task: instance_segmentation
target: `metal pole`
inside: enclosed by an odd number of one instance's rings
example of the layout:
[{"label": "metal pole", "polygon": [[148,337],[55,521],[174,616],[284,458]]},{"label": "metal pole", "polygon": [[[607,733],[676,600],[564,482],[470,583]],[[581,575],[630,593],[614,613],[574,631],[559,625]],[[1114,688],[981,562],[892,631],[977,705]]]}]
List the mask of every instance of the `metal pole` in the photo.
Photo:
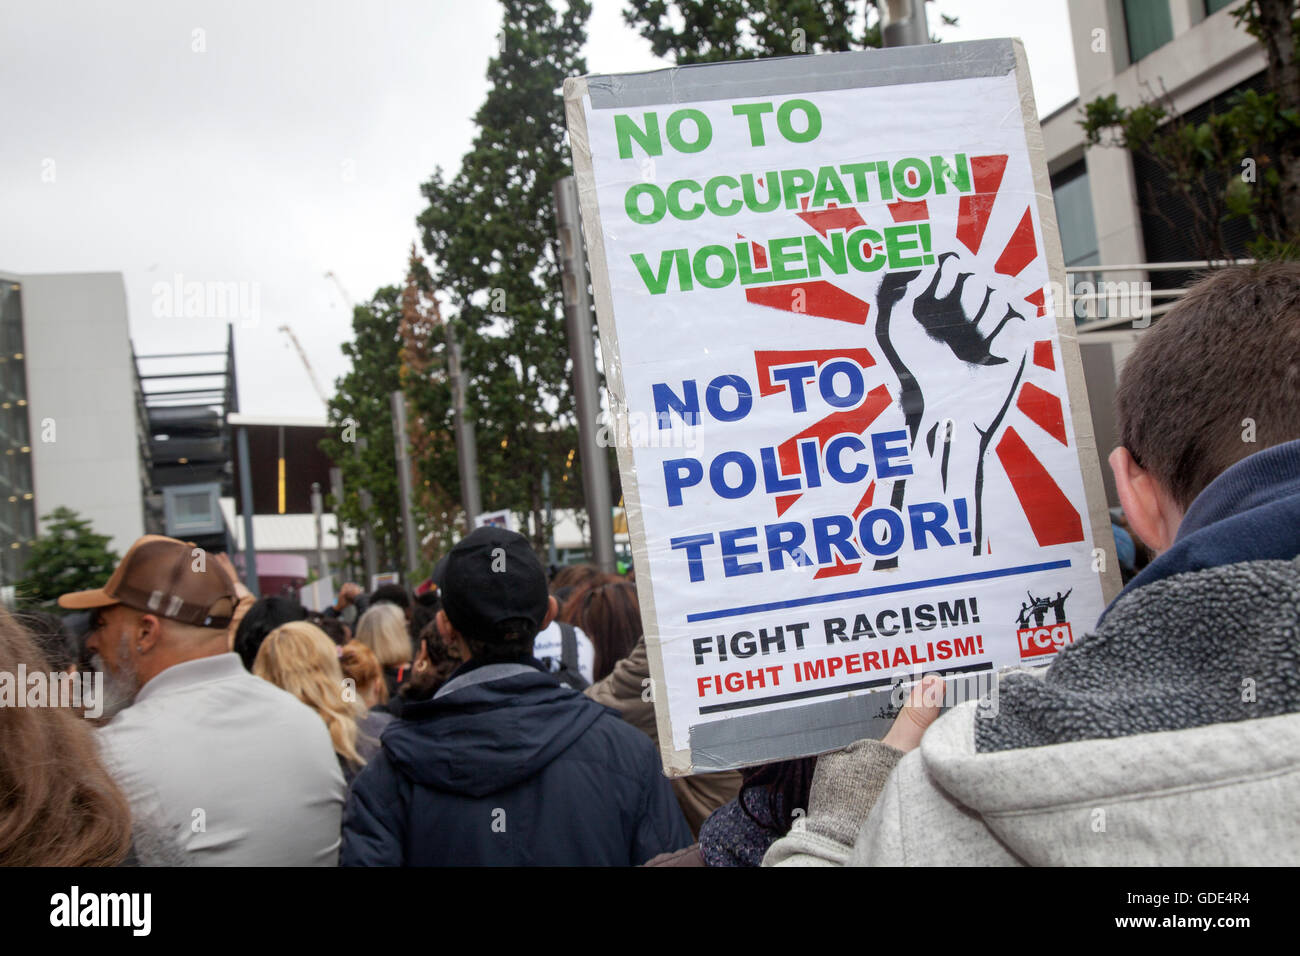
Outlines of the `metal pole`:
[{"label": "metal pole", "polygon": [[323,581],[329,576],[329,570],[325,555],[322,517],[323,513],[323,501],[319,482],[313,482],[311,486],[311,494],[310,498],[314,521],[316,544],[318,578]]},{"label": "metal pole", "polygon": [[237,431],[237,440],[240,463],[241,506],[244,524],[244,560],[245,584],[256,599],[260,598],[253,526],[253,498],[247,427],[241,425]]},{"label": "metal pole", "polygon": [[475,431],[473,421],[468,419],[465,409],[465,393],[460,346],[453,333],[451,323],[445,323],[445,330],[448,353],[449,376],[453,395],[454,424],[460,482],[462,493],[462,506],[465,512],[466,534],[472,533],[475,527],[475,519],[482,511],[479,485]]},{"label": "metal pole", "polygon": [[329,474],[330,480],[331,497],[335,503],[335,511],[336,545],[339,563],[339,572],[342,579],[339,584],[351,579],[353,570],[345,544],[345,530],[341,515],[343,495],[342,476],[341,469],[337,467],[331,467]]},{"label": "metal pole", "polygon": [[569,347],[573,366],[573,379],[582,463],[584,494],[591,531],[593,563],[606,573],[614,573],[615,560],[610,489],[604,454],[596,439],[598,419],[600,412],[592,328],[592,308],[588,285],[585,251],[582,239],[576,183],[572,176],[560,179],[554,186],[557,231],[560,243],[559,260]]},{"label": "metal pole", "polygon": [[884,47],[892,47],[925,44],[930,42],[925,6],[926,0],[876,0],[881,20],[882,43]]},{"label": "metal pole", "polygon": [[399,390],[391,393],[395,448],[399,482],[400,506],[406,557],[402,580],[409,586],[418,561],[418,548],[412,512],[412,492],[404,394]]},{"label": "metal pole", "polygon": [[542,475],[542,493],[545,504],[545,510],[548,529],[548,562],[551,567],[558,564],[557,550],[555,545],[554,518],[551,496],[549,468],[544,468]]},{"label": "metal pole", "polygon": [[[365,578],[363,588],[368,593],[371,589],[374,576],[377,572],[377,560],[375,536],[373,528],[373,499],[369,489],[363,485],[359,490],[359,501],[363,514],[370,523],[358,529],[362,537],[363,558]],[[366,437],[359,437],[354,447],[357,459],[362,459],[368,444]]]}]

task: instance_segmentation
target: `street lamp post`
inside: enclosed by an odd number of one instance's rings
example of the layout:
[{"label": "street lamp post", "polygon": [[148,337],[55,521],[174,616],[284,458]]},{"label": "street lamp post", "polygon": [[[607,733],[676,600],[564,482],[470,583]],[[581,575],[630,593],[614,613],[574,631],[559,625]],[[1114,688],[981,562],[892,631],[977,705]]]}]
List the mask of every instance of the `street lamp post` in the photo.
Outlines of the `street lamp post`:
[{"label": "street lamp post", "polygon": [[924,44],[930,42],[925,6],[926,0],[877,0],[881,21],[882,43],[884,47],[892,47]]},{"label": "street lamp post", "polygon": [[599,406],[591,306],[575,179],[569,175],[556,182],[554,189],[561,279],[570,354],[573,365],[573,380],[582,462],[584,493],[590,525],[593,563],[606,573],[614,573],[615,562],[610,488],[604,453],[596,438]]}]

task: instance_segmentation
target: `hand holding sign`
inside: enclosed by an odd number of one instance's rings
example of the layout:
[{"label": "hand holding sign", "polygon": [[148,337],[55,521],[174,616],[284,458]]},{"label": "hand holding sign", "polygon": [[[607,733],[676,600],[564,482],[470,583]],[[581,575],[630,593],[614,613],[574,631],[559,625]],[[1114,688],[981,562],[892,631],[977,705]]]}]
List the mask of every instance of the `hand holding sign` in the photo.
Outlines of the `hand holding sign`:
[{"label": "hand holding sign", "polygon": [[906,703],[896,718],[890,730],[882,739],[883,743],[905,753],[917,748],[927,728],[939,717],[945,692],[945,684],[942,678],[936,675],[929,675],[913,687]]}]

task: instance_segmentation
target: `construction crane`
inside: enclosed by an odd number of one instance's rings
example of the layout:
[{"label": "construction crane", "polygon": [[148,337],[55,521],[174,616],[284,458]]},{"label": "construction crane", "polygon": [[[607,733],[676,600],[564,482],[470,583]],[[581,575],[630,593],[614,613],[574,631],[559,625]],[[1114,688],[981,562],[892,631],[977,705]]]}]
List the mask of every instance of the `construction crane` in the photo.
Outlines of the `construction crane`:
[{"label": "construction crane", "polygon": [[355,306],[352,300],[336,274],[331,270],[323,274],[327,278],[332,279],[350,312],[354,310]]},{"label": "construction crane", "polygon": [[290,327],[282,324],[277,330],[286,334],[297,351],[315,390],[324,405],[328,408],[329,404],[329,399],[319,382],[315,372],[304,350],[296,336]]}]

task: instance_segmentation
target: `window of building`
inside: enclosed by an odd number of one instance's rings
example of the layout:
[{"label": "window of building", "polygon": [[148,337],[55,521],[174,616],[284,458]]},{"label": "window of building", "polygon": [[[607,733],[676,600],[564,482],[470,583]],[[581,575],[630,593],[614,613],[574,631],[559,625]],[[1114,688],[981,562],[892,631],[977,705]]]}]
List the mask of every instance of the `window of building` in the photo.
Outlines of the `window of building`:
[{"label": "window of building", "polygon": [[1137,62],[1173,39],[1173,29],[1171,12],[1168,0],[1124,0],[1123,4],[1131,64]]},{"label": "window of building", "polygon": [[[1133,154],[1133,165],[1147,262],[1165,262],[1199,260],[1206,257],[1207,251],[1197,240],[1196,212],[1183,193],[1174,186],[1168,173],[1153,161],[1139,154]],[[1221,114],[1230,108],[1235,96],[1248,90],[1263,94],[1268,90],[1267,72],[1261,72],[1185,113],[1182,120],[1190,127],[1205,122],[1212,113]],[[1249,255],[1248,244],[1258,234],[1247,217],[1230,217],[1217,227],[1227,254],[1234,257],[1245,257]],[[1197,278],[1194,272],[1161,271],[1150,273],[1150,280],[1155,290],[1184,288]],[[1215,190],[1223,188],[1224,180],[1222,174],[1210,173],[1206,175],[1205,188]]]},{"label": "window of building", "polygon": [[221,485],[216,482],[201,484],[179,485],[164,488],[164,529],[166,534],[176,537],[221,533],[224,526],[219,504]]},{"label": "window of building", "polygon": [[1080,161],[1053,178],[1052,187],[1066,266],[1097,264],[1098,260],[1098,247],[1088,174],[1085,163]]},{"label": "window of building", "polygon": [[[1052,190],[1066,268],[1100,264],[1099,249],[1094,220],[1089,179],[1085,162],[1080,161],[1052,178]],[[1096,288],[1098,273],[1067,273],[1071,294],[1086,293]],[[1076,322],[1091,318],[1103,317],[1105,302],[1095,303],[1091,300],[1081,299],[1074,302],[1074,317]],[[1097,305],[1101,305],[1102,313],[1097,312]],[[1076,288],[1083,282],[1083,289]]]},{"label": "window of building", "polygon": [[1207,16],[1232,5],[1239,0],[1206,0],[1205,7]]}]

